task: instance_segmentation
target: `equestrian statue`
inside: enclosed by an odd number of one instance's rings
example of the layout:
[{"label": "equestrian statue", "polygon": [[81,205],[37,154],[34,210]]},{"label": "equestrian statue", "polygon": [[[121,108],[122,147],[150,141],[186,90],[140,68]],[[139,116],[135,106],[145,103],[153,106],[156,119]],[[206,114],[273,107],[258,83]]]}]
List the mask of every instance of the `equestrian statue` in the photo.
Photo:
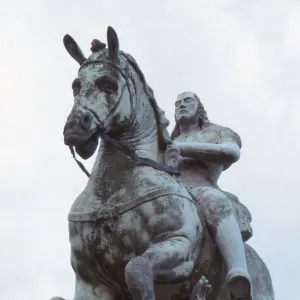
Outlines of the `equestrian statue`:
[{"label": "equestrian statue", "polygon": [[[64,127],[64,142],[81,168],[89,177],[86,187],[76,199],[69,212],[69,239],[71,247],[71,263],[76,279],[74,300],[262,300],[275,300],[271,278],[267,267],[259,256],[246,242],[252,235],[251,216],[248,210],[235,195],[224,191],[217,184],[221,174],[239,159],[241,146],[240,136],[230,129],[210,122],[202,103],[195,93],[187,92],[180,93],[175,102],[175,127],[171,135],[167,129],[169,124],[142,72],[134,58],[120,49],[117,34],[111,26],[107,29],[107,45],[97,40],[92,40],[91,55],[87,58],[70,35],[64,37],[65,48],[80,66],[78,73],[72,84],[74,104]],[[75,152],[83,159],[89,158],[98,150],[94,165],[90,175],[75,156]],[[64,298],[55,297],[51,300]]]}]

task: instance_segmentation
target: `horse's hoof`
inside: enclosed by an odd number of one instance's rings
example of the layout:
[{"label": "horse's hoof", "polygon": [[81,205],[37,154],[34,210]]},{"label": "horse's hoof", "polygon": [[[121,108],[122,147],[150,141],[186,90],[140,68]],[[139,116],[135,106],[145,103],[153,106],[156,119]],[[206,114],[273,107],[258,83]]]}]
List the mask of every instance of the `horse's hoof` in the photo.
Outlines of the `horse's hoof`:
[{"label": "horse's hoof", "polygon": [[211,290],[211,286],[206,278],[207,277],[202,276],[201,278],[194,287],[192,293],[192,294],[189,300],[206,300],[207,297]]}]

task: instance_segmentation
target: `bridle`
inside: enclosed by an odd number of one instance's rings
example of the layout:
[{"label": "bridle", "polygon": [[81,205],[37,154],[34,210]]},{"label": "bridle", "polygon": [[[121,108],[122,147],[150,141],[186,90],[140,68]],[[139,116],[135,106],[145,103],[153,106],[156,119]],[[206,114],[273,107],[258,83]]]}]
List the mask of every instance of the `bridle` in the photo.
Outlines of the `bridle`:
[{"label": "bridle", "polygon": [[[170,166],[153,160],[145,157],[141,157],[136,154],[135,151],[129,148],[121,143],[117,140],[109,136],[106,129],[100,125],[101,123],[96,113],[92,110],[87,107],[83,107],[94,115],[98,122],[97,127],[97,136],[101,138],[106,142],[115,148],[121,151],[129,157],[135,161],[135,166],[148,166],[158,170],[166,172],[173,175],[180,175],[180,172],[177,167]],[[108,63],[119,70],[125,80],[130,94],[131,102],[132,104],[132,97],[133,97],[128,80],[126,73],[124,75],[124,71],[114,64],[108,61],[96,61],[103,63]],[[76,158],[74,150],[72,146],[68,146],[74,159],[82,171],[90,178],[90,173],[86,169],[82,163]],[[117,107],[122,98],[120,95],[120,99],[116,105]],[[129,69],[126,65],[126,71]]]}]

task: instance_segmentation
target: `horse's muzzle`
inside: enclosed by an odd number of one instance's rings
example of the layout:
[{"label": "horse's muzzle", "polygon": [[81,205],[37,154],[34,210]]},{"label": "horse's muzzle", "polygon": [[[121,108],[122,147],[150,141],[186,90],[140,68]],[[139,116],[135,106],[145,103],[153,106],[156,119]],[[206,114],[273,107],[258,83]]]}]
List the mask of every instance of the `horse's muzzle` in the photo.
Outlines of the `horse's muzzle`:
[{"label": "horse's muzzle", "polygon": [[83,138],[82,136],[75,134],[69,133],[64,136],[64,141],[65,145],[70,146],[77,146],[84,143],[87,139],[88,138]]},{"label": "horse's muzzle", "polygon": [[64,136],[64,143],[69,146],[74,146],[79,145],[85,142],[88,138],[89,137],[88,134],[87,130],[77,121],[73,120],[74,121],[67,122],[64,128],[63,134]]},{"label": "horse's muzzle", "polygon": [[68,145],[74,145],[79,143],[84,139],[88,138],[91,134],[91,126],[93,118],[92,114],[89,111],[83,112],[80,111],[75,113],[73,111],[70,115],[64,128],[63,134],[64,134],[65,139],[65,143]]}]

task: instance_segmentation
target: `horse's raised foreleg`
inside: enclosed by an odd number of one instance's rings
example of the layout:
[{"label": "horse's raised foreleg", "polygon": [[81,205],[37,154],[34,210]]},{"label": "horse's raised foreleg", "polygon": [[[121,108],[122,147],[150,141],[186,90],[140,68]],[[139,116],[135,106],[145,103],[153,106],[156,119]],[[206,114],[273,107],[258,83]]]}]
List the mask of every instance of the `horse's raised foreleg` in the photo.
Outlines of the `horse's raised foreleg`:
[{"label": "horse's raised foreleg", "polygon": [[134,300],[151,300],[155,299],[154,288],[154,281],[162,279],[170,282],[185,278],[189,276],[193,269],[194,263],[187,260],[191,247],[191,243],[188,238],[181,236],[177,236],[158,243],[154,244],[140,256],[133,258],[127,265],[125,269],[125,277],[127,286]]}]

